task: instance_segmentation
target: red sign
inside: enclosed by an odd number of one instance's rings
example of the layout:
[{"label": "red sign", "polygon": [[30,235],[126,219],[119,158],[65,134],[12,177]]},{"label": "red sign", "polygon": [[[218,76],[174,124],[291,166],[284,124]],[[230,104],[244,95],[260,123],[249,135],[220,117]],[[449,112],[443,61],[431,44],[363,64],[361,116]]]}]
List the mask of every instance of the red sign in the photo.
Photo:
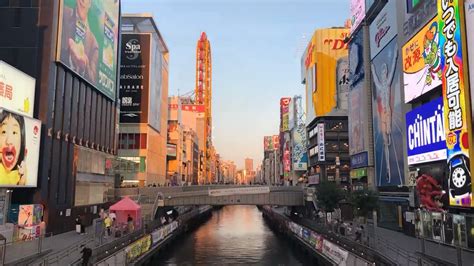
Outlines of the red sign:
[{"label": "red sign", "polygon": [[184,111],[189,111],[202,113],[205,112],[205,106],[203,105],[185,104],[183,104],[181,108],[183,112]]}]

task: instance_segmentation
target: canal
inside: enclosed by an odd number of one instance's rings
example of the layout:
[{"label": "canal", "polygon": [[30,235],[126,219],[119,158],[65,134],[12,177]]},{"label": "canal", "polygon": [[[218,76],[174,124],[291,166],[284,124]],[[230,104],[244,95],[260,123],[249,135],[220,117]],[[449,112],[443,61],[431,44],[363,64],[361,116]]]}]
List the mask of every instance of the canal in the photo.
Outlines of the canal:
[{"label": "canal", "polygon": [[254,265],[306,265],[311,264],[310,258],[298,249],[291,246],[288,240],[276,234],[268,226],[256,206],[226,206],[218,210],[214,211],[212,217],[198,228],[183,237],[178,239],[163,251],[159,251],[152,261],[151,265],[233,265],[237,264]]}]

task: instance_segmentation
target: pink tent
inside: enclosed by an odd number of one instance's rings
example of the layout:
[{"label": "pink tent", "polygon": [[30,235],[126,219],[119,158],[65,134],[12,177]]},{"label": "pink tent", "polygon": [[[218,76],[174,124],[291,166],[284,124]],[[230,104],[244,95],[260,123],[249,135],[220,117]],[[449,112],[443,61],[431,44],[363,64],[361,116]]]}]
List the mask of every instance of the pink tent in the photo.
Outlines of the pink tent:
[{"label": "pink tent", "polygon": [[119,224],[127,224],[128,215],[130,215],[133,219],[133,223],[134,221],[135,228],[140,228],[139,227],[141,223],[141,206],[132,200],[128,197],[124,197],[124,198],[115,204],[110,207],[109,210],[111,212],[115,212],[116,214],[116,222]]}]

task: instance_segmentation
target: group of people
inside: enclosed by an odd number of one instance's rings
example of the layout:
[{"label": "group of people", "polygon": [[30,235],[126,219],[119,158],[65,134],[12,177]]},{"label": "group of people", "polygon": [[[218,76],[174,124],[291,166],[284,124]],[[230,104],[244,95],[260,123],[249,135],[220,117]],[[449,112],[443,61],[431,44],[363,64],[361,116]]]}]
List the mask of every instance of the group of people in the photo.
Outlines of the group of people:
[{"label": "group of people", "polygon": [[129,213],[127,216],[127,221],[126,230],[121,230],[123,229],[122,227],[117,221],[116,213],[114,212],[107,213],[103,212],[101,212],[101,218],[103,219],[105,231],[106,233],[106,237],[112,235],[112,228],[114,232],[116,237],[120,236],[123,231],[127,231],[125,232],[130,233],[135,230],[133,218]]},{"label": "group of people", "polygon": [[338,233],[343,236],[346,236],[350,238],[354,238],[355,241],[362,243],[364,239],[365,235],[365,229],[363,225],[356,226],[351,222],[347,223],[345,222],[341,222],[338,218],[335,222],[334,226],[336,227],[334,231]]}]

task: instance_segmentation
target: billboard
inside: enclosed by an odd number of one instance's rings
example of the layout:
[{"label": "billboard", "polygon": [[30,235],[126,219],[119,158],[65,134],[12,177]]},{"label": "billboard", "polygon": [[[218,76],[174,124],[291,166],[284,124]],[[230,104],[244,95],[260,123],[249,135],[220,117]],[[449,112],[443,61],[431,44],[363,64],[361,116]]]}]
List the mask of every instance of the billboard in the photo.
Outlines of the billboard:
[{"label": "billboard", "polygon": [[39,150],[40,149],[41,121],[34,119],[0,108],[0,151],[1,155],[0,168],[0,187],[37,187],[38,172]]},{"label": "billboard", "polygon": [[438,1],[438,18],[440,38],[442,79],[443,87],[444,113],[446,134],[447,155],[447,159],[449,171],[449,191],[450,205],[454,206],[469,207],[474,206],[472,202],[472,185],[470,171],[469,144],[472,132],[470,127],[469,100],[466,95],[465,80],[465,67],[463,64],[463,60],[466,55],[461,38],[461,27],[463,27],[463,23],[460,17],[460,6],[458,0],[450,1]]},{"label": "billboard", "polygon": [[264,136],[264,151],[273,151],[274,149],[273,141],[273,137],[271,136]]},{"label": "billboard", "polygon": [[373,79],[373,92],[372,96],[373,110],[374,155],[376,174],[375,172],[376,181],[378,186],[398,186],[404,184],[404,167],[403,144],[403,137],[405,124],[402,106],[400,84],[400,65],[398,52],[397,39],[395,38],[386,46],[372,62],[371,68]]},{"label": "billboard", "polygon": [[58,38],[58,47],[56,56],[56,60],[60,62],[83,78],[103,94],[114,101],[116,92],[117,55],[118,45],[119,7],[120,1],[114,0],[91,0],[87,1],[75,0],[60,0],[60,8]]},{"label": "billboard", "polygon": [[351,4],[350,8],[351,14],[351,25],[352,25],[351,29],[351,33],[353,33],[358,27],[365,17],[365,11],[366,13],[365,6],[365,0],[351,0]]},{"label": "billboard", "polygon": [[369,29],[370,37],[370,56],[372,60],[392,39],[396,36],[398,31],[397,22],[397,0],[389,0],[385,6],[370,25]]},{"label": "billboard", "polygon": [[446,159],[446,140],[444,124],[443,98],[441,97],[428,103],[413,109],[406,114],[406,126],[408,165],[437,161]]},{"label": "billboard", "polygon": [[274,150],[279,150],[280,148],[280,139],[279,135],[273,135],[272,138],[273,140]]},{"label": "billboard", "polygon": [[[407,41],[409,39],[433,18],[437,13],[437,4],[438,0],[406,0],[408,1],[406,5],[403,5],[406,7],[405,14],[405,20],[403,26],[403,41]],[[419,2],[415,3],[410,5],[410,2]]]},{"label": "billboard", "polygon": [[293,136],[292,158],[293,166],[293,170],[298,171],[306,171],[308,162],[307,149],[307,144],[306,128],[304,124],[300,124],[292,130]]},{"label": "billboard", "polygon": [[287,97],[285,97],[280,99],[280,110],[281,120],[281,124],[280,128],[281,132],[284,132],[289,131],[289,107],[291,102],[291,98]]},{"label": "billboard", "polygon": [[441,53],[439,45],[439,34],[437,17],[435,17],[427,24],[411,39],[403,46],[402,51],[404,86],[405,104],[441,85],[441,70],[440,66],[441,60]]},{"label": "billboard", "polygon": [[472,89],[474,86],[474,29],[474,0],[465,0],[465,14],[466,26],[467,46],[469,58],[468,57],[469,66],[471,66],[471,71],[469,71],[470,77],[470,82],[471,94],[470,92],[471,100],[471,109],[472,121],[474,121],[474,107],[474,89]]},{"label": "billboard", "polygon": [[34,104],[35,100],[35,79],[4,62],[0,60],[0,106],[18,113],[25,116],[33,117]]},{"label": "billboard", "polygon": [[316,70],[316,66],[309,68],[305,70],[306,72],[306,82],[305,86],[306,90],[306,125],[308,125],[316,118],[314,105],[313,100],[313,93],[315,89],[316,84],[315,83]]},{"label": "billboard", "polygon": [[349,89],[350,87],[349,96],[349,110],[351,110],[348,114],[350,138],[349,139],[349,154],[352,155],[365,151],[365,128],[367,128],[367,115],[365,111],[366,109],[364,89],[365,83],[364,58],[363,53],[363,31],[359,31],[353,38],[350,44],[349,60],[350,82]]},{"label": "billboard", "polygon": [[149,91],[150,93],[150,62],[151,34],[146,33],[144,34],[122,34],[120,77],[120,123],[148,123]]},{"label": "billboard", "polygon": [[337,60],[336,73],[337,89],[336,98],[337,96],[336,103],[336,109],[344,111],[346,114],[348,109],[349,91],[349,64],[348,57],[344,57]]},{"label": "billboard", "polygon": [[177,157],[177,146],[176,144],[168,143],[167,144],[167,156],[170,157]]}]

